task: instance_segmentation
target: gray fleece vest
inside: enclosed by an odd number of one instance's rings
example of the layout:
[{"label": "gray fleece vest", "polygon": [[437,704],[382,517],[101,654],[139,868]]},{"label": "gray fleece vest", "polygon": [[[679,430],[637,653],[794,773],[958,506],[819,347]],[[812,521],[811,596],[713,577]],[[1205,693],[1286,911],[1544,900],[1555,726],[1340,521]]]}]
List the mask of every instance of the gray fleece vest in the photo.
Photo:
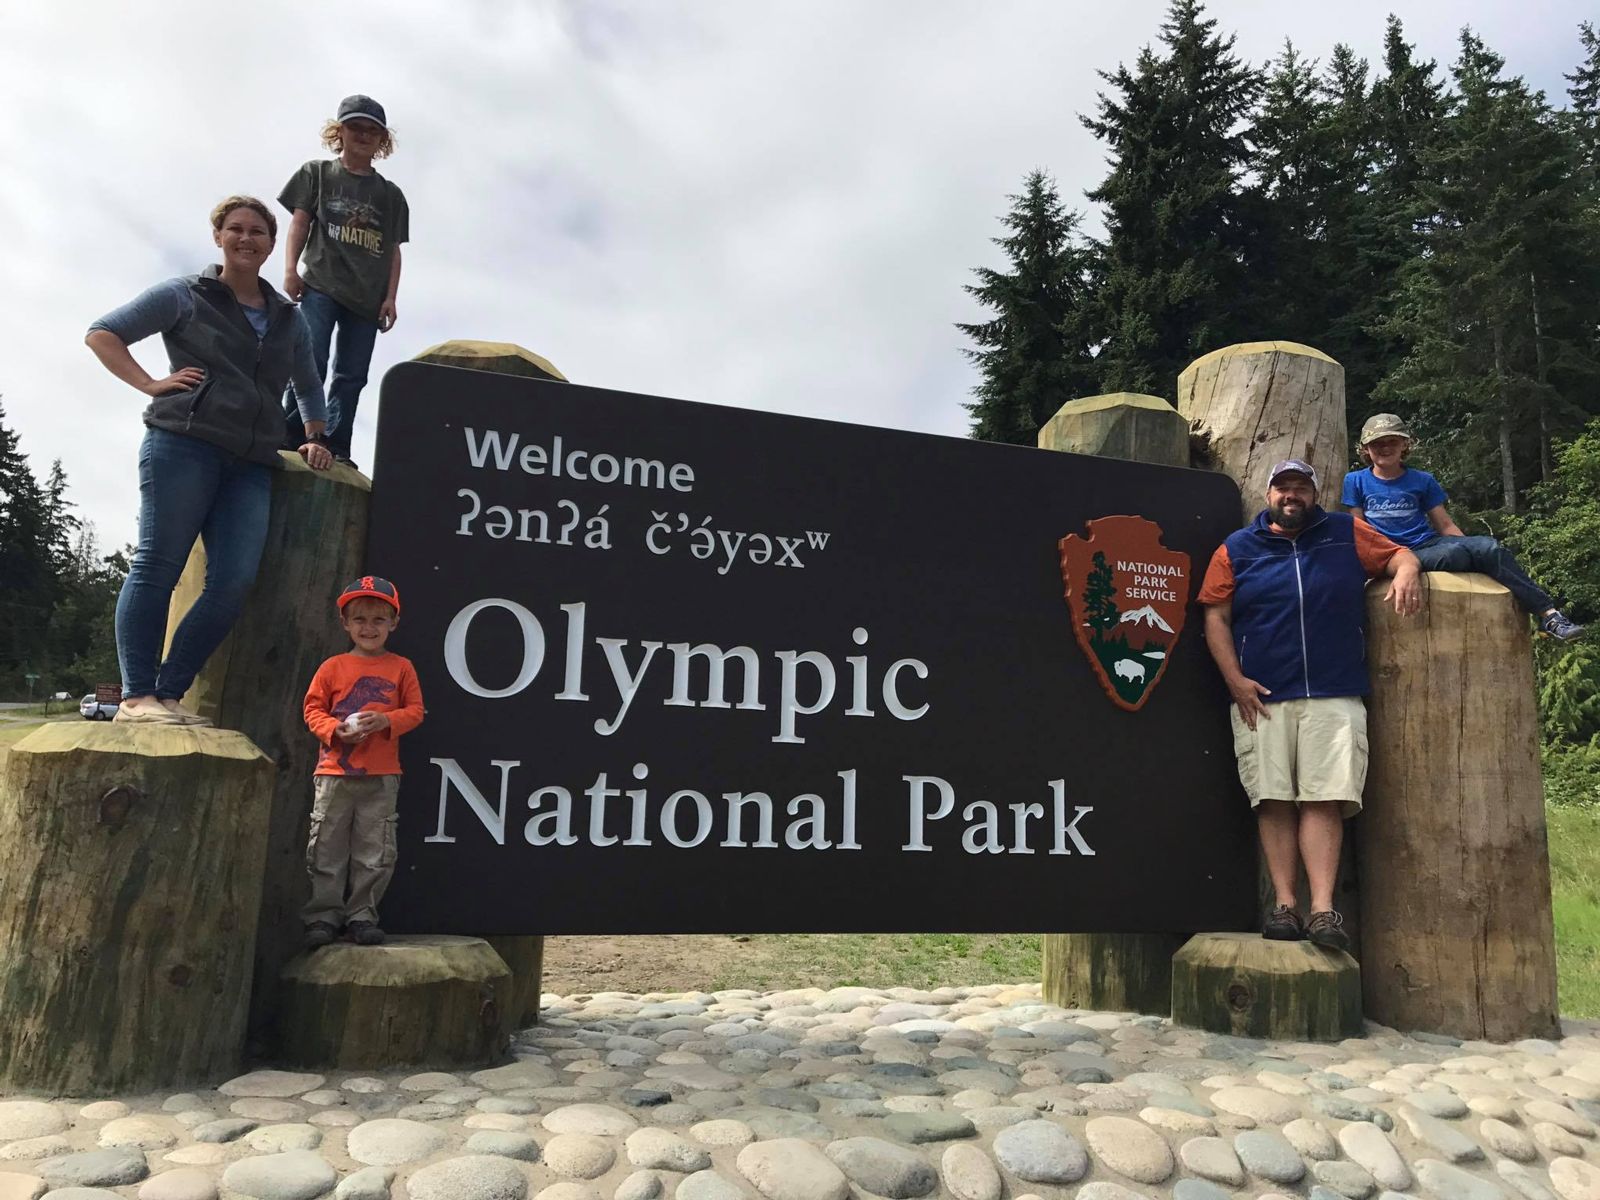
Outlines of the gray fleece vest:
[{"label": "gray fleece vest", "polygon": [[217,265],[185,280],[194,301],[191,317],[163,336],[172,370],[198,366],[206,376],[196,388],[155,397],[144,412],[145,425],[205,440],[241,458],[275,467],[282,466],[277,454],[286,432],[280,399],[292,373],[295,323],[293,306],[264,282],[261,286],[268,310],[268,330],[260,341],[231,290],[220,279]]}]

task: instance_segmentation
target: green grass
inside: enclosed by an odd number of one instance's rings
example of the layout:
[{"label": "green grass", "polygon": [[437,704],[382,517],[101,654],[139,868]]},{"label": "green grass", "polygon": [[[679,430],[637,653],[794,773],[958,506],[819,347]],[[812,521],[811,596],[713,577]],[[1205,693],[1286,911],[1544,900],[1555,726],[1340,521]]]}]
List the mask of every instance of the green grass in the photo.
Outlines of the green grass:
[{"label": "green grass", "polygon": [[1577,1017],[1600,1017],[1600,808],[1551,806],[1547,810],[1557,956],[1559,1007],[1563,1015]]},{"label": "green grass", "polygon": [[757,935],[750,938],[753,959],[744,959],[714,980],[710,990],[725,988],[772,988],[857,986],[929,988],[1038,980],[1040,973],[1040,935],[993,934],[830,934],[826,935]]}]

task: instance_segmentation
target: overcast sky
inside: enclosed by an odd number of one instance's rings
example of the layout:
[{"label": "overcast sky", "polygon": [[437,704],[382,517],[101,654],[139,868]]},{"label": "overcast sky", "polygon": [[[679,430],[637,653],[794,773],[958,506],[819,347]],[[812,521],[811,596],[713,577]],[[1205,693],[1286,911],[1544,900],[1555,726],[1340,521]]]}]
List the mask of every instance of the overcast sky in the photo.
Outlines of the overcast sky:
[{"label": "overcast sky", "polygon": [[[379,377],[388,366],[448,337],[515,341],[549,358],[574,382],[936,433],[964,434],[972,373],[953,322],[982,317],[962,290],[976,264],[997,264],[996,220],[1028,169],[1051,171],[1071,206],[1104,175],[1103,151],[1075,117],[1093,107],[1100,70],[1131,59],[1156,36],[1164,2],[1083,3],[1076,0],[780,0],[337,2],[231,5],[165,0],[159,5],[54,1],[0,7],[0,397],[39,474],[61,457],[77,504],[108,548],[133,539],[142,396],[105,373],[81,343],[88,322],[154,282],[213,262],[207,211],[231,191],[273,199],[298,164],[321,153],[316,134],[343,94],[366,91],[386,105],[400,150],[379,168],[406,190],[412,215],[396,329],[380,338],[355,440],[355,458],[369,466]],[[1535,85],[1560,96],[1579,57],[1576,24],[1594,11],[1586,0],[1466,0],[1287,5],[1266,0],[1218,0],[1209,9],[1251,62],[1273,57],[1286,37],[1322,60],[1339,38],[1377,62],[1386,12],[1396,9],[1423,54],[1448,64],[1465,22]],[[152,374],[167,373],[157,338],[134,350]],[[263,275],[281,281],[281,248]]]}]

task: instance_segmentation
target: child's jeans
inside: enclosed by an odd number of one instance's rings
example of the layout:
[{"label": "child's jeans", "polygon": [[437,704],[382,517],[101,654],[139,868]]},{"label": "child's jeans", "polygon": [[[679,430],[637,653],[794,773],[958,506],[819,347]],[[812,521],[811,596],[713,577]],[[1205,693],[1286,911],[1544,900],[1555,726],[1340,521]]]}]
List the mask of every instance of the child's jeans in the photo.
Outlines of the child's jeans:
[{"label": "child's jeans", "polygon": [[1536,615],[1541,614],[1554,606],[1552,598],[1532,581],[1510,553],[1493,537],[1436,535],[1412,549],[1423,571],[1479,572],[1487,575],[1508,588],[1521,608]]},{"label": "child's jeans", "polygon": [[396,806],[400,775],[338,776],[315,775],[307,858],[312,894],[302,913],[303,923],[324,922],[337,928],[351,921],[377,921],[377,907],[390,882],[396,865]]},{"label": "child's jeans", "polygon": [[[377,321],[363,317],[323,293],[306,286],[299,308],[309,328],[314,362],[326,389],[328,418],[327,447],[336,457],[349,459],[355,417],[361,393],[367,381],[370,362],[378,332]],[[287,442],[296,448],[304,442],[304,428],[299,416],[298,405],[292,385],[285,390],[284,402]],[[332,375],[329,371],[330,346],[332,350]]]}]

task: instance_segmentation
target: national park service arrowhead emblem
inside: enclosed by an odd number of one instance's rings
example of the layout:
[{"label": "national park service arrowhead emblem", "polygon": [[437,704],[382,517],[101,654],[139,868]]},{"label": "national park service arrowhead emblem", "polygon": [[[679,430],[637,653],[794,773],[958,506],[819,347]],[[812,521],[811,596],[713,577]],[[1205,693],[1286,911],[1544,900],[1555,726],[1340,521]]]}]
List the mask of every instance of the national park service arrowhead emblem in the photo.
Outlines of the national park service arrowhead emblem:
[{"label": "national park service arrowhead emblem", "polygon": [[1183,628],[1190,591],[1189,555],[1163,547],[1161,527],[1137,516],[1109,516],[1087,521],[1087,538],[1071,534],[1059,540],[1061,568],[1075,635],[1109,697],[1120,707],[1131,712],[1142,707],[1166,669],[1170,653]]}]

